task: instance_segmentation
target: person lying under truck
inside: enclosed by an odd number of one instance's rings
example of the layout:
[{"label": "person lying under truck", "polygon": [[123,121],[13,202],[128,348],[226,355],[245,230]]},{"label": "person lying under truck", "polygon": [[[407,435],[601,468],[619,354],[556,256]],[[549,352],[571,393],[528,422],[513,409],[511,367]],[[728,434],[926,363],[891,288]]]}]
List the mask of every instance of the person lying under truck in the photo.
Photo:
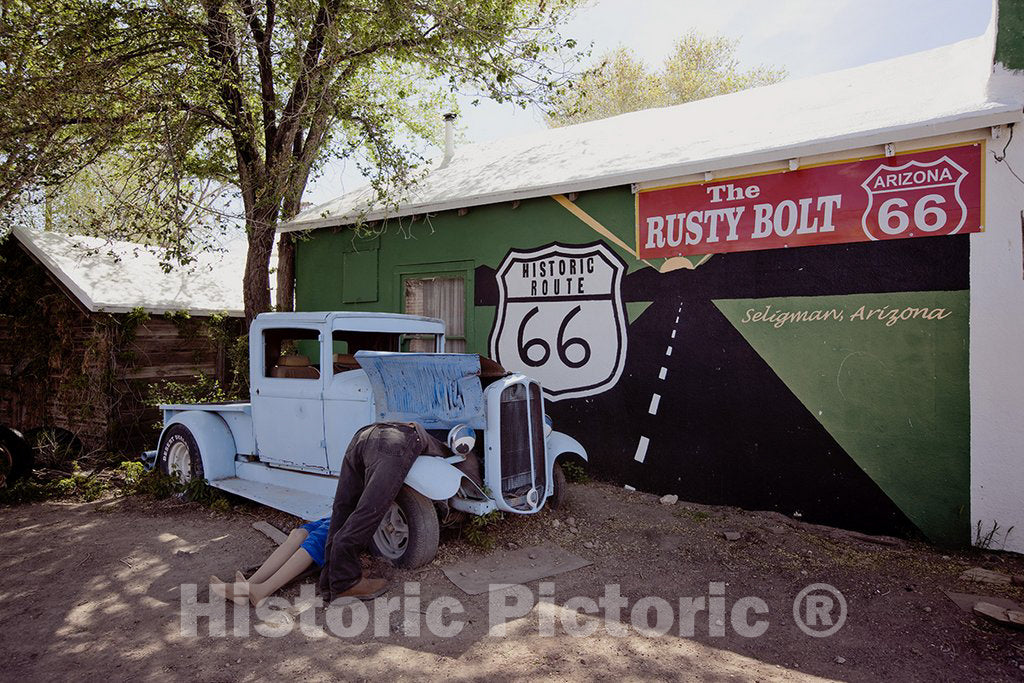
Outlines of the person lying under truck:
[{"label": "person lying under truck", "polygon": [[[253,575],[247,578],[239,570],[233,583],[227,583],[215,576],[210,577],[211,592],[240,604],[248,602],[255,606],[315,565],[321,567],[320,586],[325,601],[340,597],[352,596],[368,600],[386,591],[386,580],[362,577],[359,554],[365,548],[384,515],[397,495],[415,458],[422,454],[447,456],[456,450],[467,458],[457,466],[480,485],[480,461],[471,453],[474,430],[461,426],[450,431],[448,438],[449,451],[417,423],[379,423],[362,428],[353,438],[346,453],[331,516],[305,524],[295,529]],[[333,552],[333,562],[329,562],[328,552]]]}]

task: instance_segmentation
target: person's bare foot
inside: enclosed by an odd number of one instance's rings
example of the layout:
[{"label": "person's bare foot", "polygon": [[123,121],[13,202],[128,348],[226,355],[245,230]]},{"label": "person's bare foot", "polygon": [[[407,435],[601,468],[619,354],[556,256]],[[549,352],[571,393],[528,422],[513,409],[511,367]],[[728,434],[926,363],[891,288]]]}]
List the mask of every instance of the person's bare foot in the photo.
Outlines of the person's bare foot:
[{"label": "person's bare foot", "polygon": [[248,600],[249,588],[249,584],[244,582],[228,584],[221,580],[215,576],[210,576],[210,589],[211,593],[215,594],[238,605],[244,605]]},{"label": "person's bare foot", "polygon": [[248,589],[248,600],[253,607],[257,607],[270,595],[262,589],[262,584],[246,584]]},{"label": "person's bare foot", "polygon": [[235,578],[235,582],[246,583],[249,581],[248,580],[241,571],[236,571]]}]

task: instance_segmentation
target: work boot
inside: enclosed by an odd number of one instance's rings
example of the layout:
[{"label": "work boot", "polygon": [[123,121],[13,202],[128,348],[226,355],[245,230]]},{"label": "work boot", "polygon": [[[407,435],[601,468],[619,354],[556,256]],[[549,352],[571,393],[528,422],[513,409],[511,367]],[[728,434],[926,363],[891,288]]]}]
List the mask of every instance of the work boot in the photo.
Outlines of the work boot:
[{"label": "work boot", "polygon": [[333,595],[332,601],[344,598],[355,598],[361,600],[371,600],[385,593],[388,588],[388,581],[380,578],[369,578],[364,576],[354,585],[348,589],[340,593]]}]

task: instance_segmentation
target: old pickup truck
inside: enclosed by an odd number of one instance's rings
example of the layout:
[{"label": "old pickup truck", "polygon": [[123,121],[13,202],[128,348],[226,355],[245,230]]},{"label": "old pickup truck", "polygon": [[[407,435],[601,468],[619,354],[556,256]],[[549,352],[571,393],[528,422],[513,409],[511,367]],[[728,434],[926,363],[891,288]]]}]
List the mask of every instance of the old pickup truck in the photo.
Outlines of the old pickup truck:
[{"label": "old pickup truck", "polygon": [[511,373],[474,354],[445,354],[445,328],[442,320],[410,315],[344,312],[261,313],[250,326],[250,402],[163,406],[163,427],[155,457],[157,467],[185,482],[201,477],[216,488],[310,520],[329,515],[343,457],[352,436],[364,425],[382,421],[417,421],[443,441],[453,429],[462,437],[458,448],[448,457],[420,456],[414,464],[399,495],[374,536],[371,549],[399,566],[414,567],[428,563],[436,554],[440,525],[497,510],[514,514],[535,514],[548,504],[556,508],[565,495],[565,481],[558,459],[569,456],[587,459],[586,451],[575,439],[551,429],[540,385],[526,375]]}]

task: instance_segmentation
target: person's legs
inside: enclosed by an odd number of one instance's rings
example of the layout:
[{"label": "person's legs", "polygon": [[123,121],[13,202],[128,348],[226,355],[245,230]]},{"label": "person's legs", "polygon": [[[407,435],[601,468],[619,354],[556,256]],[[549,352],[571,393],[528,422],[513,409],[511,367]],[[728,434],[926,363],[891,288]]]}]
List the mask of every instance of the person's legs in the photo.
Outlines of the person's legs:
[{"label": "person's legs", "polygon": [[274,573],[261,582],[239,580],[233,583],[225,583],[211,576],[210,591],[224,598],[231,600],[240,605],[248,601],[255,606],[304,572],[308,568],[314,564],[314,560],[306,550],[300,547],[288,558],[281,565]]},{"label": "person's legs", "polygon": [[325,599],[329,600],[354,586],[361,579],[360,553],[365,549],[404,482],[406,476],[422,447],[414,430],[390,425],[379,425],[361,447],[360,455],[364,465],[364,484],[356,506],[329,539],[331,548],[328,560],[330,571],[324,571],[321,576],[321,586],[326,582]]},{"label": "person's legs", "polygon": [[329,594],[328,580],[332,559],[333,538],[355,508],[362,490],[364,473],[361,455],[363,445],[376,426],[371,425],[358,431],[346,449],[336,490],[324,553],[325,558],[318,584],[321,593]]},{"label": "person's legs", "polygon": [[308,531],[303,528],[296,528],[290,532],[289,536],[267,559],[254,574],[246,580],[251,583],[259,583],[265,581],[275,574],[296,552],[309,535]]},{"label": "person's legs", "polygon": [[303,548],[299,548],[294,553],[275,573],[262,582],[250,581],[248,585],[248,595],[252,606],[258,606],[261,601],[268,597],[297,577],[314,563],[309,553]]}]

